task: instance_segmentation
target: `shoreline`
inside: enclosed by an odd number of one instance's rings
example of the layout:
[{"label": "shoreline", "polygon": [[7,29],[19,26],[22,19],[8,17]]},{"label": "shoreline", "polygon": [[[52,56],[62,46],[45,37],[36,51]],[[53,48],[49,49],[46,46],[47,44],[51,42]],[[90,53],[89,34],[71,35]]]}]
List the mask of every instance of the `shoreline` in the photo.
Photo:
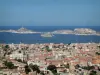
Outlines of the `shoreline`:
[{"label": "shoreline", "polygon": [[25,29],[27,28],[21,27],[20,29],[16,30],[11,29],[9,30],[0,30],[0,32],[6,32],[10,33],[23,34],[32,34],[41,33],[39,34],[46,33],[59,34],[67,34],[80,35],[86,35],[84,36],[93,35],[100,36],[100,32],[89,28],[74,28],[74,30],[66,29],[60,30],[56,30],[49,32],[41,32]]},{"label": "shoreline", "polygon": [[65,43],[67,44],[63,43],[30,43],[32,44],[26,43],[0,43],[0,45],[3,44],[11,45],[12,44],[17,45],[21,44],[28,45],[33,45],[31,44],[35,45],[46,44],[62,44],[66,45],[77,44],[100,44],[100,42],[97,43],[93,42],[81,43],[83,42],[79,43]]},{"label": "shoreline", "polygon": [[[4,31],[0,31],[0,33],[8,33],[21,34],[37,34],[48,33],[48,32],[12,32]],[[56,34],[69,35],[79,35],[90,36],[88,35],[100,36],[100,34],[96,33],[97,34],[83,34],[79,33],[81,34],[77,33],[58,33],[50,32],[52,34],[56,35]]]}]

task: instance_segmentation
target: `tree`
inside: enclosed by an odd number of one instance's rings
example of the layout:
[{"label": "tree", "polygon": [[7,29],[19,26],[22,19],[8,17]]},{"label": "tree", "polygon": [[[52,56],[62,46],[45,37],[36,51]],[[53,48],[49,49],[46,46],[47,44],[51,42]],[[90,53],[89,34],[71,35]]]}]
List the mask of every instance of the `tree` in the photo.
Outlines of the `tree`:
[{"label": "tree", "polygon": [[54,65],[50,65],[46,68],[49,70],[54,74],[58,73],[57,72],[57,67]]},{"label": "tree", "polygon": [[70,43],[67,44],[70,45],[71,45],[71,41]]},{"label": "tree", "polygon": [[20,62],[24,62],[20,59],[16,59],[16,61]]},{"label": "tree", "polygon": [[40,72],[41,75],[45,75],[43,71]]},{"label": "tree", "polygon": [[50,50],[48,46],[46,46],[46,49],[48,52],[52,50],[51,49]]},{"label": "tree", "polygon": [[4,47],[8,49],[9,47],[9,45],[7,45]]},{"label": "tree", "polygon": [[100,50],[100,45],[98,46],[97,46]]},{"label": "tree", "polygon": [[8,55],[8,49],[10,48],[9,45],[5,45],[3,48],[4,52],[5,51],[4,55],[5,57],[7,53]]},{"label": "tree", "polygon": [[33,70],[31,71],[36,71],[36,73],[40,73],[40,71],[39,66],[31,64],[28,66]]},{"label": "tree", "polygon": [[92,70],[90,73],[90,75],[98,75],[96,74],[97,72]]},{"label": "tree", "polygon": [[81,67],[86,70],[90,70],[94,69],[94,66],[83,66],[85,67]]},{"label": "tree", "polygon": [[18,52],[21,53],[21,51]]},{"label": "tree", "polygon": [[31,70],[27,64],[24,68],[25,68],[25,72],[27,75],[30,71],[31,73]]},{"label": "tree", "polygon": [[80,65],[78,63],[76,66],[75,64],[75,69],[81,68],[80,67]]},{"label": "tree", "polygon": [[10,55],[11,53],[12,52],[8,52],[7,55]]},{"label": "tree", "polygon": [[4,61],[4,64],[7,68],[12,69],[14,68],[14,64],[11,62]]},{"label": "tree", "polygon": [[69,64],[68,62],[65,66],[64,64],[65,68],[69,68]]},{"label": "tree", "polygon": [[100,55],[100,53],[98,52],[95,53],[98,55]]}]

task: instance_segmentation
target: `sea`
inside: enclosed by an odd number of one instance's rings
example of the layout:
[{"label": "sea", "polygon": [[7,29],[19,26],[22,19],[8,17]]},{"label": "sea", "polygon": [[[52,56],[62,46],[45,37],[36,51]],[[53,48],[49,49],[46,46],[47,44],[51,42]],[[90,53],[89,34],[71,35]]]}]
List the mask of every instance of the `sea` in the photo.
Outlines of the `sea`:
[{"label": "sea", "polygon": [[[54,36],[52,37],[41,37],[41,34],[38,33],[34,34],[20,34],[14,33],[4,32],[0,32],[0,43],[12,44],[10,43],[19,44],[20,42],[22,43],[29,44],[44,43],[62,43],[66,44],[71,43],[87,43],[91,42],[98,43],[100,42],[100,36],[93,35],[83,36],[85,35],[80,35],[64,34],[54,34]],[[30,30],[41,32],[51,32],[57,30],[66,30],[64,29],[74,30],[76,28],[90,28],[94,30],[99,32],[100,30],[100,26],[24,26],[24,28],[26,28]],[[7,30],[12,29],[16,30],[22,27],[23,26],[0,26],[0,30]]]}]

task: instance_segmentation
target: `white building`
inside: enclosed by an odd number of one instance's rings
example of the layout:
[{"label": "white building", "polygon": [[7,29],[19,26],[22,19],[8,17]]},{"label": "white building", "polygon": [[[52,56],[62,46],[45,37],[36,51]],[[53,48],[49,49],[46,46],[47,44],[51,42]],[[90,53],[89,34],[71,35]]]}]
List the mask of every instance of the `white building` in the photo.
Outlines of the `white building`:
[{"label": "white building", "polygon": [[19,59],[24,60],[24,56],[26,56],[22,54],[24,53],[14,52],[11,54],[10,55],[10,59]]}]

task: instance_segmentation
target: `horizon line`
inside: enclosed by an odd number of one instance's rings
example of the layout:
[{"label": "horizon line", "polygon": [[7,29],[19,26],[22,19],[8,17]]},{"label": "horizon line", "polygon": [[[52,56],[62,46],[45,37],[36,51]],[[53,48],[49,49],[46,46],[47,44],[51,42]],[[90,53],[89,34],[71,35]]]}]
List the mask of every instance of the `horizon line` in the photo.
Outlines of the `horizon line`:
[{"label": "horizon line", "polygon": [[0,25],[1,26],[24,26],[22,27],[27,26],[100,26],[100,25]]}]

